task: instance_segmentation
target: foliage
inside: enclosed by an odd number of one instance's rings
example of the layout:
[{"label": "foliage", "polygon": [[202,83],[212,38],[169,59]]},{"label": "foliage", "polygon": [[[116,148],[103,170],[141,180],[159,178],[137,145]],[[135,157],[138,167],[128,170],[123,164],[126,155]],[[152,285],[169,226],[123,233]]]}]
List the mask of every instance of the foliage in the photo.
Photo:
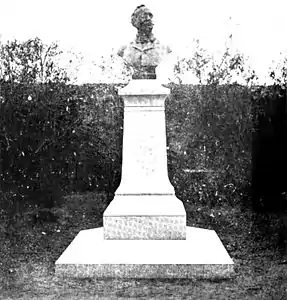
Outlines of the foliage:
[{"label": "foliage", "polygon": [[[17,207],[14,211],[18,211],[24,204],[23,198],[36,201],[37,205],[53,206],[56,199],[60,198],[61,170],[55,170],[56,160],[59,164],[73,129],[79,121],[77,117],[78,111],[75,107],[76,101],[70,101],[71,88],[67,90],[66,85],[70,80],[68,70],[60,66],[64,53],[55,41],[50,45],[44,44],[38,37],[24,42],[14,40],[1,45],[0,54],[1,79],[0,86],[0,122],[1,126],[0,133],[0,188],[5,191],[9,190],[13,193],[10,199],[12,207]],[[69,144],[73,149],[73,141]],[[54,168],[50,167],[55,161]],[[63,165],[64,170],[68,167]]]},{"label": "foliage", "polygon": [[237,195],[244,192],[250,181],[249,170],[251,163],[252,122],[251,107],[248,89],[237,85],[232,85],[212,87],[208,86],[171,85],[171,96],[167,103],[166,109],[167,117],[167,133],[169,148],[168,152],[170,161],[171,178],[181,199],[185,201],[200,201],[208,206],[238,200],[233,194],[236,190]]},{"label": "foliage", "polygon": [[174,173],[174,182],[178,187],[179,195],[184,199],[195,199],[212,206],[230,201],[235,202],[246,193],[250,184],[251,155],[253,127],[253,114],[251,98],[253,87],[257,79],[255,72],[248,66],[248,62],[241,53],[233,52],[231,48],[232,36],[227,44],[224,52],[220,57],[216,57],[200,46],[198,39],[191,57],[180,59],[175,66],[175,73],[179,80],[184,73],[192,71],[198,81],[199,85],[170,84],[172,95],[168,102],[172,108],[167,105],[167,117],[170,121],[171,125],[169,132],[170,136],[169,157],[173,157],[180,168]]},{"label": "foliage", "polygon": [[105,82],[118,83],[128,83],[130,80],[132,76],[132,72],[133,72],[129,65],[127,65],[123,59],[119,58],[117,54],[113,53],[108,56],[101,56],[101,57],[98,61],[94,61],[93,64],[101,69],[102,74],[105,78]]},{"label": "foliage", "polygon": [[282,89],[286,90],[287,80],[287,56],[285,53],[285,56],[283,55],[277,65],[270,73],[270,77],[275,85],[280,85]]},{"label": "foliage", "polygon": [[83,121],[76,133],[79,144],[79,151],[77,154],[77,159],[79,164],[78,171],[78,178],[88,178],[85,180],[89,181],[89,188],[95,188],[99,190],[104,190],[113,193],[118,184],[120,179],[121,149],[122,145],[123,115],[123,104],[117,94],[116,87],[112,85],[100,84],[95,87],[94,85],[86,85],[79,89],[83,101],[80,107],[80,114]]},{"label": "foliage", "polygon": [[[285,189],[279,174],[287,167],[283,153],[286,149],[287,139],[284,129],[286,125],[286,57],[279,63],[275,70],[269,74],[274,86],[258,86],[257,81],[258,77],[248,65],[243,55],[237,52],[233,52],[228,44],[223,55],[217,58],[209,53],[196,41],[195,50],[192,57],[180,59],[175,67],[175,72],[179,77],[189,71],[195,75],[200,85],[194,92],[189,94],[180,87],[181,93],[181,100],[187,96],[186,103],[192,99],[192,103],[179,119],[178,125],[185,128],[185,135],[182,140],[190,140],[191,151],[187,151],[187,145],[183,147],[183,151],[187,156],[191,154],[200,153],[192,156],[192,161],[197,162],[197,170],[204,169],[201,173],[192,172],[180,176],[177,182],[181,182],[180,195],[186,190],[184,182],[193,181],[194,188],[188,193],[192,196],[192,190],[197,192],[197,198],[210,204],[220,203],[223,197],[225,203],[230,198],[236,200],[240,196],[249,191],[252,183],[252,191],[254,196],[254,186],[263,185],[261,193],[269,195],[268,205],[275,206],[276,202],[270,199]],[[176,161],[179,166],[184,160],[186,169],[187,160],[181,159]],[[193,119],[189,129],[187,124],[190,115]],[[232,188],[232,195],[222,187]],[[261,201],[256,191],[257,201],[253,196],[253,202]],[[216,170],[214,179],[210,170]],[[267,170],[272,171],[273,175],[266,174]],[[200,143],[193,143],[195,139]],[[229,42],[231,46],[232,35]],[[193,169],[188,167],[186,171]],[[178,109],[182,110],[182,105]]]},{"label": "foliage", "polygon": [[122,116],[122,105],[116,93],[116,88],[101,84],[96,90],[94,86],[69,86],[63,83],[34,85],[13,84],[13,88],[11,91],[9,82],[3,82],[1,86],[1,95],[4,103],[0,106],[1,120],[1,131],[0,140],[2,161],[1,166],[1,188],[6,191],[11,190],[15,195],[17,203],[23,203],[28,200],[44,207],[52,207],[61,196],[62,191],[80,191],[93,189],[113,191],[119,180],[121,157]]},{"label": "foliage", "polygon": [[12,83],[21,83],[30,84],[52,82],[62,82],[66,83],[70,79],[66,70],[60,67],[59,63],[59,59],[63,52],[63,51],[59,49],[59,45],[55,42],[50,45],[45,45],[38,37],[24,42],[16,41],[18,40],[9,41],[5,44],[1,45],[0,54],[0,64],[1,70],[0,74],[3,79]]},{"label": "foliage", "polygon": [[[64,134],[63,128],[59,124],[69,123],[69,115],[63,113],[69,106],[60,95],[69,79],[67,70],[62,68],[59,63],[63,51],[59,49],[59,45],[54,42],[50,45],[45,45],[38,37],[24,42],[14,40],[1,45],[0,52],[0,140],[0,188],[5,192],[10,191],[9,199],[3,204],[14,208],[17,213],[25,204],[23,198],[27,197],[36,199],[37,204],[51,207],[60,197],[59,179],[50,168],[49,160],[54,159],[46,153],[55,143],[59,143],[60,139]],[[32,191],[36,194],[31,196]]]},{"label": "foliage", "polygon": [[256,86],[252,88],[252,110],[254,131],[253,136],[252,163],[252,202],[254,211],[276,211],[278,212],[286,210],[286,201],[284,197],[286,190],[286,184],[282,175],[285,171],[287,166],[287,160],[285,154],[287,150],[287,134],[286,130],[287,118],[287,96],[286,91],[287,73],[286,69],[287,59],[283,56],[276,66],[270,72],[270,85]]},{"label": "foliage", "polygon": [[[45,193],[55,192],[59,183],[60,178],[60,170],[57,171],[51,168],[51,163],[55,160],[55,164],[60,161],[67,144],[72,145],[69,141],[77,114],[75,107],[75,103],[71,102],[60,93],[65,88],[65,84],[34,85],[34,86],[13,83],[13,90],[8,82],[1,83],[1,95],[3,99],[2,103],[0,107],[1,137],[0,141],[2,162],[1,184],[1,188],[5,190],[10,189],[19,197],[29,196],[32,191],[43,197]],[[51,196],[46,196],[50,199],[44,199],[52,205]],[[37,200],[41,203],[41,198]]]},{"label": "foliage", "polygon": [[287,160],[285,154],[287,150],[287,136],[286,127],[287,123],[286,98],[286,92],[280,85],[275,84],[268,87],[265,86],[259,87],[252,93],[253,111],[253,122],[254,130],[253,137],[252,160],[252,186],[253,206],[255,210],[284,210],[284,202],[286,202],[282,197],[282,193],[286,192],[286,184],[283,175],[287,166]]},{"label": "foliage", "polygon": [[188,72],[194,74],[197,79],[197,84],[214,85],[235,83],[251,85],[255,83],[258,78],[254,70],[248,65],[248,61],[241,52],[233,51],[231,46],[232,42],[232,38],[231,35],[227,43],[226,43],[224,52],[220,56],[210,53],[200,45],[199,39],[195,41],[194,50],[190,57],[185,57],[178,60],[174,67],[174,71],[176,78],[178,78],[181,84],[181,76]]}]

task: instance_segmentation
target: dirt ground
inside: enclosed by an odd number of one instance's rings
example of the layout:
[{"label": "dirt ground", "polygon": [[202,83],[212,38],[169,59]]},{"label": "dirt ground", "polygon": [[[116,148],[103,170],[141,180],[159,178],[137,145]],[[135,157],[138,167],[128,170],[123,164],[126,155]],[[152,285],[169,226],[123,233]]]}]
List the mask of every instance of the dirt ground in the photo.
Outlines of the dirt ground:
[{"label": "dirt ground", "polygon": [[85,195],[75,195],[68,197],[62,207],[54,211],[58,218],[56,222],[35,222],[24,213],[13,226],[8,224],[9,232],[1,232],[0,275],[0,299],[135,299],[139,298],[144,299],[287,299],[287,264],[281,264],[282,256],[278,247],[278,229],[280,225],[280,221],[276,216],[256,215],[247,209],[243,209],[239,207],[223,207],[211,209],[192,204],[185,205],[187,212],[187,225],[216,230],[219,236],[234,262],[236,273],[234,277],[228,280],[217,281],[195,280],[162,280],[60,279],[54,276],[54,263],[80,230],[102,226],[102,214],[106,206],[103,199],[99,197],[95,200],[96,195],[89,194]]}]

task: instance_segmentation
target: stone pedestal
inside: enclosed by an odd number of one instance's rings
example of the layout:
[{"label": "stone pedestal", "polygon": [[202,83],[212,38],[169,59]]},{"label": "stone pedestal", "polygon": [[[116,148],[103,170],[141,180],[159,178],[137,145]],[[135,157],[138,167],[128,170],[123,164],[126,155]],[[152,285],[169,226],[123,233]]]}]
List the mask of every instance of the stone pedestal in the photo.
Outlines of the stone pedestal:
[{"label": "stone pedestal", "polygon": [[114,199],[104,213],[104,239],[186,239],[186,214],[182,202],[175,197],[174,189],[170,182],[168,177],[166,143],[165,99],[169,93],[169,89],[162,87],[157,80],[132,80],[129,85],[122,89],[119,93],[124,98],[124,123],[123,146],[122,179]]},{"label": "stone pedestal", "polygon": [[103,221],[105,227],[81,231],[70,245],[56,262],[56,274],[61,276],[82,277],[152,278],[228,278],[234,273],[233,263],[217,235],[214,231],[188,227],[186,225],[186,213],[182,202],[176,198],[174,190],[168,178],[166,144],[166,129],[164,103],[165,99],[169,93],[169,89],[165,88],[156,80],[132,80],[126,87],[119,91],[124,100],[124,124],[122,177],[120,185],[116,192],[113,200],[104,212]]},{"label": "stone pedestal", "polygon": [[166,195],[129,195],[125,196],[116,196],[104,213],[104,239],[111,239],[169,239],[173,240],[186,238],[186,216],[183,203],[174,196]]}]

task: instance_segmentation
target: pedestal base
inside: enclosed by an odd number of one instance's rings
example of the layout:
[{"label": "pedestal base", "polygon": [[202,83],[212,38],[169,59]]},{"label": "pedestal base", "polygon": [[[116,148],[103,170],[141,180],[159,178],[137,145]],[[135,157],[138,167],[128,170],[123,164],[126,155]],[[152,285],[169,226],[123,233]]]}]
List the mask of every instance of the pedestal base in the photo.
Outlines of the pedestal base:
[{"label": "pedestal base", "polygon": [[80,232],[56,262],[55,272],[57,276],[75,277],[82,278],[86,277],[101,278],[203,278],[207,279],[230,278],[234,273],[234,264],[217,235],[215,231],[191,227],[187,227],[187,240],[104,240],[103,228],[84,230]]},{"label": "pedestal base", "polygon": [[125,240],[129,239],[136,240],[147,240],[151,239],[164,240],[171,240],[186,239],[186,213],[182,202],[173,195],[140,195],[132,195],[124,196],[116,195],[115,197],[105,211],[103,216],[104,228],[104,238],[107,239]]}]

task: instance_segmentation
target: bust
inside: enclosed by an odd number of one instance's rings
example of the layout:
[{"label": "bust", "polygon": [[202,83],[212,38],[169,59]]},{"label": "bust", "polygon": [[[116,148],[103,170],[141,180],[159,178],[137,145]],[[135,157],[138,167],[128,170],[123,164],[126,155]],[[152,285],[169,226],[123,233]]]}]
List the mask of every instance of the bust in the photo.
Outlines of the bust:
[{"label": "bust", "polygon": [[146,5],[141,5],[136,8],[131,17],[131,22],[134,27],[138,30],[136,37],[136,39],[129,44],[120,48],[117,54],[122,57],[128,66],[132,67],[133,71],[132,79],[156,79],[155,69],[166,56],[171,53],[171,49],[167,46],[162,45],[154,36],[152,32],[153,26],[153,16],[149,9],[144,6]]}]

